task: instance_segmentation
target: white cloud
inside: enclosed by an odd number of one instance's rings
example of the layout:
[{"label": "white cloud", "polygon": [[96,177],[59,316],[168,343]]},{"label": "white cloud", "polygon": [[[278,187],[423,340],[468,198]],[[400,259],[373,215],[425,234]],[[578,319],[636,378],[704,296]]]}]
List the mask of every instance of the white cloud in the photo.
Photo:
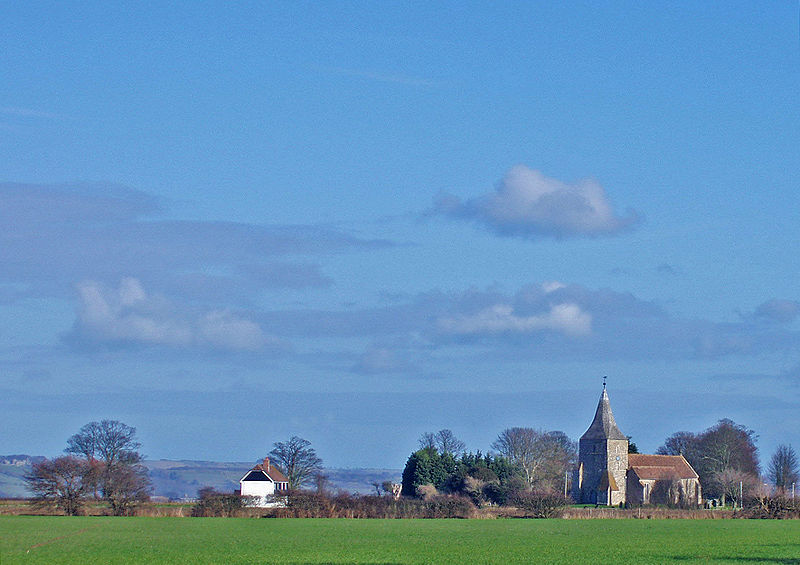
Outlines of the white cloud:
[{"label": "white cloud", "polygon": [[548,312],[540,315],[520,316],[515,314],[512,306],[505,304],[497,304],[471,315],[461,315],[449,318],[442,318],[438,320],[439,329],[446,333],[468,335],[472,334],[513,332],[518,333],[547,330],[555,331],[569,335],[586,335],[591,333],[591,315],[580,308],[577,304],[570,303],[552,305]]},{"label": "white cloud", "polygon": [[[737,322],[722,322],[673,315],[656,301],[641,299],[631,293],[604,288],[594,289],[577,284],[536,281],[508,294],[496,286],[448,293],[437,291],[419,294],[389,306],[367,308],[299,309],[264,312],[258,321],[278,334],[301,338],[364,338],[389,340],[406,336],[421,336],[421,341],[400,349],[404,358],[414,359],[422,351],[456,351],[448,349],[477,339],[501,359],[511,355],[545,359],[652,359],[673,360],[725,358],[797,351],[799,332],[780,324],[766,323],[750,313]],[[372,359],[363,361],[363,368],[389,365],[376,353]],[[788,318],[793,309],[785,303],[780,311]],[[417,363],[423,371],[427,361]]]},{"label": "white cloud", "polygon": [[494,192],[462,203],[459,199],[451,195],[443,195],[437,205],[438,211],[453,216],[471,219],[484,223],[502,235],[512,235],[526,237],[546,236],[561,237],[596,236],[614,234],[632,225],[637,219],[634,214],[622,218],[615,214],[602,186],[590,178],[571,185],[521,165],[517,165],[510,169]]},{"label": "white cloud", "polygon": [[164,298],[148,296],[140,282],[134,278],[124,278],[117,289],[110,289],[95,281],[84,281],[78,285],[80,304],[75,330],[76,335],[95,343],[134,343],[160,345],[172,347],[207,347],[231,350],[260,350],[267,346],[277,344],[278,340],[265,334],[258,324],[223,310],[214,310],[203,313],[182,312]]},{"label": "white cloud", "polygon": [[566,288],[566,285],[558,281],[545,281],[541,286],[543,291],[547,294],[561,289]]},{"label": "white cloud", "polygon": [[227,311],[212,311],[202,317],[198,323],[198,330],[201,340],[225,349],[239,349],[256,350],[260,349],[269,341],[265,335],[258,324],[248,320],[240,318]]},{"label": "white cloud", "polygon": [[119,293],[121,304],[124,306],[131,306],[146,299],[146,294],[140,282],[136,279],[128,277],[121,281]]}]

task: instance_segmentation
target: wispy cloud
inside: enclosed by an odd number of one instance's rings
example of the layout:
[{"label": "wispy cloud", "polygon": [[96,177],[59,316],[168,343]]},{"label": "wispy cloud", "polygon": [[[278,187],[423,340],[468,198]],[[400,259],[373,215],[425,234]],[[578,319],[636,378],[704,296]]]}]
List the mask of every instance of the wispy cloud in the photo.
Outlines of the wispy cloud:
[{"label": "wispy cloud", "polygon": [[543,330],[552,330],[571,335],[585,335],[591,332],[591,315],[583,311],[577,304],[565,303],[552,306],[549,311],[541,315],[519,316],[515,314],[513,307],[507,304],[497,304],[472,315],[462,315],[451,318],[442,318],[438,320],[438,325],[442,332],[448,333],[469,335],[470,334],[514,332],[524,333]]},{"label": "wispy cloud", "polygon": [[86,279],[111,283],[131,275],[162,291],[186,292],[198,300],[224,305],[240,304],[253,298],[260,289],[326,287],[332,282],[313,261],[314,257],[349,251],[382,249],[392,245],[389,241],[362,239],[340,229],[322,225],[265,225],[209,221],[181,221],[160,219],[169,204],[141,191],[113,184],[29,185],[0,183],[0,263],[4,266],[0,275],[0,300],[10,301],[30,296],[68,296],[74,283]]},{"label": "wispy cloud", "polygon": [[463,202],[457,197],[446,193],[439,196],[435,205],[435,212],[456,218],[472,220],[484,225],[504,236],[514,236],[532,239],[545,236],[558,238],[607,236],[616,234],[636,224],[638,216],[630,211],[626,217],[615,213],[602,186],[594,180],[584,180],[574,184],[568,184],[520,164],[509,170],[494,192]]},{"label": "wispy cloud", "polygon": [[109,288],[95,281],[84,281],[78,285],[79,301],[78,315],[74,328],[66,340],[73,343],[124,345],[129,344],[165,346],[171,348],[186,348],[193,347],[232,350],[259,351],[282,346],[281,340],[266,334],[258,324],[232,312],[223,310],[196,312],[183,310],[164,297],[147,295],[140,281],[134,278],[124,278],[117,288]]},{"label": "wispy cloud", "polygon": [[[262,325],[280,334],[293,337],[350,339],[407,337],[413,351],[431,350],[447,351],[451,346],[479,342],[503,357],[510,355],[546,359],[621,359],[704,360],[738,356],[750,356],[796,350],[799,333],[781,325],[760,323],[753,315],[736,322],[722,323],[709,320],[673,316],[654,302],[640,299],[632,294],[605,289],[593,289],[577,284],[545,282],[525,286],[510,294],[493,288],[450,293],[436,292],[422,293],[383,307],[337,310],[304,310],[268,311],[255,315]],[[373,365],[385,359],[389,352],[373,353]]]}]

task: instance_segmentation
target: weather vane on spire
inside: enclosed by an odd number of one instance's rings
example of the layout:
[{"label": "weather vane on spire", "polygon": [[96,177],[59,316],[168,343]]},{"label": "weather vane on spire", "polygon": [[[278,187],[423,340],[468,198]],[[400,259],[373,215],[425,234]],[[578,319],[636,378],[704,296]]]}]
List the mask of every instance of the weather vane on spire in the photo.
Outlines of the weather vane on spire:
[{"label": "weather vane on spire", "polygon": [[603,379],[603,390],[607,389],[606,388],[606,382],[607,376],[604,376]]}]

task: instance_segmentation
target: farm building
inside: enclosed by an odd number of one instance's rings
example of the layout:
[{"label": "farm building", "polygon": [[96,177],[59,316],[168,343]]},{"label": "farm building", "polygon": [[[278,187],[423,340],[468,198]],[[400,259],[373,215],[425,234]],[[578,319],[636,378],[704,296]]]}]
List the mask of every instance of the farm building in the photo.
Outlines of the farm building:
[{"label": "farm building", "polygon": [[576,502],[605,505],[661,503],[695,505],[702,505],[702,494],[698,475],[683,456],[628,454],[629,440],[620,430],[615,422],[605,384],[593,421],[579,441],[579,460],[573,481],[573,497]]},{"label": "farm building", "polygon": [[240,480],[240,495],[245,496],[252,496],[257,497],[256,506],[261,507],[276,507],[285,505],[283,497],[288,491],[288,479],[280,470],[270,463],[269,458],[265,458],[262,463],[258,464],[248,471]]}]

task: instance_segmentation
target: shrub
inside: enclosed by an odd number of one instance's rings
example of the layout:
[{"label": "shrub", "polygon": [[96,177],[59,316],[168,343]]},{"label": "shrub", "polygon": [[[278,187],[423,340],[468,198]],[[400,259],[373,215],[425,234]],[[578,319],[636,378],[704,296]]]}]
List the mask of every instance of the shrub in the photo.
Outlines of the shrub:
[{"label": "shrub", "polygon": [[302,491],[296,490],[289,493],[287,503],[287,507],[290,511],[293,517],[332,517],[334,506],[332,499],[324,494],[307,491]]},{"label": "shrub", "polygon": [[744,509],[740,512],[736,514],[737,517],[755,519],[796,519],[800,518],[800,501],[795,500],[784,496],[775,496],[771,497],[762,497],[752,498],[748,500]]},{"label": "shrub", "polygon": [[199,490],[198,495],[198,500],[192,509],[192,517],[230,517],[243,515],[246,508],[255,504],[257,497],[249,496],[241,496],[237,494],[229,493],[221,493],[216,491],[210,487],[206,487]]},{"label": "shrub", "polygon": [[523,511],[525,517],[534,518],[551,518],[559,516],[562,510],[572,502],[562,495],[550,493],[526,492],[520,492],[515,495],[511,501],[516,507]]},{"label": "shrub", "polygon": [[526,484],[524,480],[518,477],[513,477],[499,484],[493,483],[487,484],[483,489],[484,494],[489,501],[495,504],[503,506],[509,504],[513,504],[513,500],[520,494],[528,492]]},{"label": "shrub", "polygon": [[466,496],[477,506],[483,505],[488,500],[484,492],[487,486],[486,482],[477,478],[470,476],[464,477],[463,485],[460,491]]},{"label": "shrub", "polygon": [[468,498],[456,495],[435,495],[424,501],[425,506],[423,518],[468,518],[473,517],[476,513],[476,507]]},{"label": "shrub", "polygon": [[424,500],[428,500],[438,494],[437,490],[435,486],[431,484],[425,484],[417,486],[416,491],[417,496]]},{"label": "shrub", "polygon": [[406,518],[469,518],[476,514],[476,507],[465,497],[449,495],[432,495],[425,500],[406,497],[396,498],[383,496],[339,494],[332,496],[304,491],[294,491],[289,494],[287,507],[268,510],[267,515],[274,517],[323,518],[383,518],[387,519]]}]

